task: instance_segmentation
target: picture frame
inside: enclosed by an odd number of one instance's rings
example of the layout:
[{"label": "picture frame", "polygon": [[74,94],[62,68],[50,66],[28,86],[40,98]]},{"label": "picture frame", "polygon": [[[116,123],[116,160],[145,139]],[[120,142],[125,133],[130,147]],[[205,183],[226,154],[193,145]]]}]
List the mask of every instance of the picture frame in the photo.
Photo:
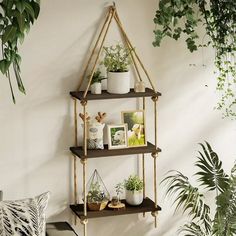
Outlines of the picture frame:
[{"label": "picture frame", "polygon": [[121,113],[121,117],[122,123],[127,124],[127,136],[128,148],[137,147],[147,146],[146,134],[145,115],[145,111],[143,110],[134,110],[130,111],[122,111]]},{"label": "picture frame", "polygon": [[108,140],[108,149],[120,149],[127,148],[128,143],[127,138],[127,124],[109,124],[108,126],[107,124]]}]

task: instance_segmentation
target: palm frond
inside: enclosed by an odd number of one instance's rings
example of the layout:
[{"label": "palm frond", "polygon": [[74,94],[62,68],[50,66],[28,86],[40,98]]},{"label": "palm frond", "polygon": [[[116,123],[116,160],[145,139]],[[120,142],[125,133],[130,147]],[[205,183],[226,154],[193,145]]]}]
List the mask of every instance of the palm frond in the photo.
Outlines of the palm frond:
[{"label": "palm frond", "polygon": [[166,184],[167,186],[166,196],[175,195],[176,197],[173,203],[176,203],[176,211],[181,207],[183,208],[183,212],[188,212],[188,215],[191,216],[192,220],[196,219],[201,222],[204,226],[206,232],[210,232],[211,228],[210,210],[209,206],[204,203],[204,199],[203,195],[199,192],[198,188],[192,186],[189,181],[187,177],[182,174],[181,172],[175,171],[167,172],[172,174],[163,179],[162,183]]},{"label": "palm frond", "polygon": [[219,159],[217,154],[213,151],[209,143],[205,142],[206,143],[205,147],[204,145],[200,143],[201,148],[202,146],[202,153],[200,150],[199,153],[198,161],[194,164],[201,169],[200,171],[195,174],[199,176],[198,181],[200,182],[202,186],[206,186],[207,189],[211,191],[215,190],[221,192],[221,193],[228,189],[229,183],[229,177],[224,171],[222,167],[222,163]]},{"label": "palm frond", "polygon": [[235,235],[236,233],[236,163],[232,169],[228,189],[226,190],[217,197],[217,202],[216,200],[217,207],[215,216],[214,223],[213,231],[216,236],[228,236]]},{"label": "palm frond", "polygon": [[200,227],[200,225],[194,222],[190,222],[186,224],[180,228],[178,232],[179,234],[183,234],[185,236],[204,236],[202,235],[206,236],[210,234],[205,231],[205,230]]}]

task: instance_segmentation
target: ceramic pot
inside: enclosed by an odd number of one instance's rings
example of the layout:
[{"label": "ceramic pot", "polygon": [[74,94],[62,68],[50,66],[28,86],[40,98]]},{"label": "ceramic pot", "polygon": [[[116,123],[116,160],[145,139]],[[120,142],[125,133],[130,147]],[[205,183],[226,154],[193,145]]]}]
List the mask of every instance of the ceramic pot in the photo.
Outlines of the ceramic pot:
[{"label": "ceramic pot", "polygon": [[114,94],[125,94],[129,92],[130,90],[130,75],[129,71],[127,72],[108,72],[107,89],[108,92]]},{"label": "ceramic pot", "polygon": [[101,83],[97,82],[95,83],[94,83],[90,86],[91,88],[91,94],[101,94],[102,90],[102,88]]},{"label": "ceramic pot", "polygon": [[141,204],[143,201],[143,192],[142,190],[138,191],[132,191],[126,190],[126,202],[130,205],[136,206]]}]

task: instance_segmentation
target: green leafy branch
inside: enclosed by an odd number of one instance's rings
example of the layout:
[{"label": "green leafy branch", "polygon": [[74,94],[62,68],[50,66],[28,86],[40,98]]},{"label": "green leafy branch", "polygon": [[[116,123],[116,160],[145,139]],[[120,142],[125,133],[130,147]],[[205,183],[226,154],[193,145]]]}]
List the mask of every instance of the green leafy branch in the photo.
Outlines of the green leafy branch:
[{"label": "green leafy branch", "polygon": [[[153,44],[155,47],[159,47],[162,41],[166,36],[177,40],[184,35],[188,50],[189,49],[191,53],[202,47],[206,47],[210,45],[215,49],[215,65],[217,70],[216,75],[217,83],[216,88],[220,96],[216,109],[223,110],[223,117],[236,117],[236,46],[236,1],[228,0],[210,0],[209,2],[204,0],[160,0],[159,4],[159,8],[156,12],[154,20],[156,27],[154,31],[155,38]],[[205,29],[205,34],[209,37],[206,43],[198,43],[199,36],[198,31],[198,27]]]},{"label": "green leafy branch", "polygon": [[19,43],[23,43],[25,34],[29,32],[31,26],[38,17],[40,9],[40,4],[39,0],[2,0],[0,3],[1,12],[0,15],[0,25],[1,43],[2,58],[0,61],[0,70],[8,79],[11,91],[13,101],[15,104],[15,98],[11,78],[10,68],[12,67],[16,80],[19,91],[25,94],[25,89],[21,77],[20,62],[21,64],[21,57],[19,54],[18,47]]}]

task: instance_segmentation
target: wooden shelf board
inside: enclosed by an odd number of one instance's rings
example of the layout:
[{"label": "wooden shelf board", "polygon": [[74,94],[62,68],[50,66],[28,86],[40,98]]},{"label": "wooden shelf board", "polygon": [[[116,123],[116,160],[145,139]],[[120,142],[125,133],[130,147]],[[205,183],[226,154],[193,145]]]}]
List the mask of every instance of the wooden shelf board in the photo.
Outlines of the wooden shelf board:
[{"label": "wooden shelf board", "polygon": [[[155,207],[155,203],[150,199],[149,198],[145,198],[142,204],[138,206],[129,206],[127,203],[125,209],[115,210],[109,209],[107,206],[104,210],[100,211],[87,211],[87,216],[85,217],[83,213],[83,204],[74,205],[70,205],[70,207],[75,214],[82,220],[86,218],[97,218],[104,217],[121,215],[134,214],[146,212],[151,212],[160,211],[161,209],[161,207],[159,206]],[[125,200],[122,200],[123,203],[125,203]]]},{"label": "wooden shelf board", "polygon": [[134,89],[131,89],[129,93],[125,94],[111,94],[109,93],[105,90],[102,91],[102,94],[91,94],[90,90],[87,94],[86,98],[84,99],[83,98],[84,91],[80,91],[76,92],[76,91],[70,93],[71,96],[80,100],[97,100],[111,99],[130,98],[146,97],[161,96],[161,93],[157,92],[155,93],[153,89],[147,88],[146,87],[145,92],[136,93],[135,94]]},{"label": "wooden shelf board", "polygon": [[[88,149],[86,158],[96,158],[112,156],[132,155],[137,154],[150,153],[157,152],[161,152],[161,149],[156,149],[155,145],[154,145],[149,142],[147,142],[147,146],[130,148],[108,150],[108,145],[104,145],[104,149],[102,150],[97,149],[89,150]],[[79,147],[70,147],[71,152],[75,155],[82,159],[84,159],[85,158],[83,149],[80,145]]]}]

